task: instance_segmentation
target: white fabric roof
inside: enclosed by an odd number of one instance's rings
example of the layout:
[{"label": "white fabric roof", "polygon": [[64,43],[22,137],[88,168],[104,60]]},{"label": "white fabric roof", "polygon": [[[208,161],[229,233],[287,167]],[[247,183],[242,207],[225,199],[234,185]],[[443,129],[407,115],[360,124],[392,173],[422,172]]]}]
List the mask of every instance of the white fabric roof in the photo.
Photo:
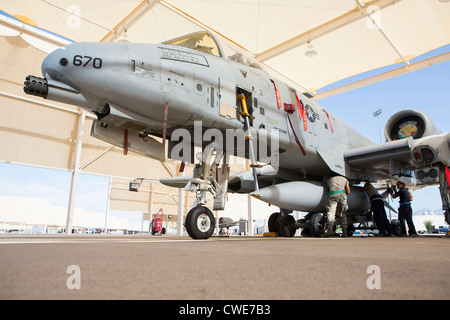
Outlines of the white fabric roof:
[{"label": "white fabric roof", "polygon": [[[1,9],[14,16],[21,15],[33,20],[39,27],[75,41],[117,41],[127,29],[127,39],[132,42],[160,42],[202,29],[207,29],[217,34],[223,40],[243,49],[279,73],[278,77],[297,87],[302,87],[313,92],[330,84],[348,77],[385,66],[399,63],[400,73],[409,72],[408,63],[413,58],[450,43],[450,2],[446,0],[290,0],[148,0],[144,1],[108,0],[39,0],[17,0],[2,2]],[[304,55],[309,48],[318,53],[311,58]],[[450,56],[446,55],[441,60],[449,60]]]},{"label": "white fabric roof", "polygon": [[[25,74],[38,74],[46,52],[72,41],[118,41],[126,29],[129,42],[160,42],[203,29],[213,32],[226,43],[243,50],[277,71],[276,77],[289,82],[292,86],[314,91],[342,79],[370,70],[400,62],[397,69],[357,83],[316,95],[316,98],[337,93],[450,59],[449,53],[407,65],[410,59],[448,44],[450,39],[450,0],[376,0],[370,1],[348,0],[105,0],[0,0],[0,77],[0,113],[5,116],[0,118],[0,161],[29,164],[70,170],[74,168],[74,149],[78,120],[81,114],[76,107],[33,99],[23,93],[22,85]],[[120,150],[111,150],[109,145],[89,136],[91,118],[86,122],[80,162],[82,172],[128,177],[159,177],[177,172],[176,164],[169,162],[165,164],[130,153],[126,158]],[[146,211],[150,201],[146,193],[134,194],[131,198],[126,186],[113,189],[111,208]],[[156,206],[165,206],[169,212],[174,212],[175,199],[167,189],[157,189],[153,200]],[[318,54],[310,58],[304,55],[308,49],[314,49]],[[366,15],[370,13],[377,26]]]}]

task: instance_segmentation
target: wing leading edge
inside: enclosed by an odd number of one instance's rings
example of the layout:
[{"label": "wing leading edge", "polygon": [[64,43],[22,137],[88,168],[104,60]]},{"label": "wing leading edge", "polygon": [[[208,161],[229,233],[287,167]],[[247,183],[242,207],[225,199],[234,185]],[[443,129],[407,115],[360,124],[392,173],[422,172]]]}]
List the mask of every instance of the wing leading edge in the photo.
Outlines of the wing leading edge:
[{"label": "wing leading edge", "polygon": [[[367,173],[412,177],[411,173],[415,170],[426,169],[450,165],[450,133],[443,133],[445,134],[433,135],[415,140],[411,137],[404,139],[388,142],[381,144],[352,149],[344,153],[344,157],[347,164],[354,170]],[[422,177],[416,173],[416,178],[419,184],[433,184],[438,181],[438,177],[433,181],[427,177]]]}]

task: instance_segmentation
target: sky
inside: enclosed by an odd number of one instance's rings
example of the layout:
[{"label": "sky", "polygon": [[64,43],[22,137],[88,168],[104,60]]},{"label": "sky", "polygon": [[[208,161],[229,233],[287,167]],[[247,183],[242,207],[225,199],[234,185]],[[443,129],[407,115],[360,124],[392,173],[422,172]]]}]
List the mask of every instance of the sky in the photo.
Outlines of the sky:
[{"label": "sky", "polygon": [[[415,109],[426,113],[437,127],[443,132],[450,132],[450,61],[442,63],[370,85],[318,101],[320,105],[374,142],[380,143],[380,130],[384,142],[384,125],[393,114],[403,109]],[[427,209],[440,210],[442,205],[439,191],[437,185],[414,192],[413,210]],[[412,59],[412,63],[440,54],[450,51],[450,44],[422,56]],[[373,75],[374,71],[365,74],[353,77],[350,82]],[[373,117],[373,113],[382,107],[382,112],[378,120]],[[397,67],[381,68],[385,71]],[[343,80],[340,84],[347,82]]]},{"label": "sky", "polygon": [[[384,125],[391,115],[402,109],[416,109],[425,112],[443,132],[450,132],[450,60],[436,65],[361,88],[317,101],[320,105],[374,142],[380,143],[380,129],[383,135]],[[68,202],[70,187],[71,173],[67,171],[46,169],[5,163],[0,163],[0,196],[13,196],[49,199],[51,205],[60,206],[68,206]],[[86,211],[105,212],[106,208],[109,179],[105,177],[86,174],[80,174],[78,182],[76,201],[76,207],[81,207]],[[430,187],[414,192],[413,210],[426,208],[440,211],[441,203],[438,187]],[[141,220],[141,213],[127,213],[130,221],[137,222]],[[427,55],[431,56],[450,51],[450,44]],[[371,76],[374,72],[367,73],[350,79],[350,83],[358,78]],[[381,107],[383,111],[378,120],[372,114]],[[121,216],[117,211],[109,214]],[[387,67],[382,70],[387,70],[393,67]],[[342,80],[338,85],[347,82]],[[423,56],[418,59],[427,58]]]}]

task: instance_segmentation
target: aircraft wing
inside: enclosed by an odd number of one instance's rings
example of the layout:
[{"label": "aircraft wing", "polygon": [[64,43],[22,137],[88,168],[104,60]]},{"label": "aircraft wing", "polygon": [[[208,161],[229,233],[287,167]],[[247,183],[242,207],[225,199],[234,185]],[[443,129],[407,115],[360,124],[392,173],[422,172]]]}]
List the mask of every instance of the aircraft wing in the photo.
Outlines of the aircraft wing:
[{"label": "aircraft wing", "polygon": [[175,177],[171,177],[161,178],[160,181],[163,184],[170,187],[177,188],[185,188],[191,180],[194,177],[190,176],[177,176]]},{"label": "aircraft wing", "polygon": [[[382,144],[374,145],[348,150],[344,155],[347,164],[353,169],[364,172],[377,174],[396,175],[410,177],[413,170],[428,168],[442,164],[446,166],[450,166],[450,133],[443,133],[445,134],[432,135],[419,139],[414,140],[412,137],[388,142]],[[428,184],[424,179],[421,184]],[[435,183],[438,180],[433,181],[427,181]]]},{"label": "aircraft wing", "polygon": [[344,154],[345,161],[353,168],[360,169],[366,171],[371,171],[373,172],[380,171],[388,173],[391,171],[391,164],[393,160],[407,168],[412,166],[411,151],[411,147],[413,143],[413,138],[387,142],[382,144],[367,146],[350,150]]}]

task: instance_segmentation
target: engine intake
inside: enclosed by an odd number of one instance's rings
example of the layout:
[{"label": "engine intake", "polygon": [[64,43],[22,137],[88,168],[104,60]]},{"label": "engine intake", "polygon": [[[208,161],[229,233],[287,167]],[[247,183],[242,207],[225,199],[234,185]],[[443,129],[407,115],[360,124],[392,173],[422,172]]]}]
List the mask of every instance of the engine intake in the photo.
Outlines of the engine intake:
[{"label": "engine intake", "polygon": [[417,110],[403,110],[390,117],[385,126],[385,136],[387,141],[393,141],[411,137],[414,139],[419,139],[424,137],[442,133],[438,128],[437,129],[429,116],[422,112]]}]

